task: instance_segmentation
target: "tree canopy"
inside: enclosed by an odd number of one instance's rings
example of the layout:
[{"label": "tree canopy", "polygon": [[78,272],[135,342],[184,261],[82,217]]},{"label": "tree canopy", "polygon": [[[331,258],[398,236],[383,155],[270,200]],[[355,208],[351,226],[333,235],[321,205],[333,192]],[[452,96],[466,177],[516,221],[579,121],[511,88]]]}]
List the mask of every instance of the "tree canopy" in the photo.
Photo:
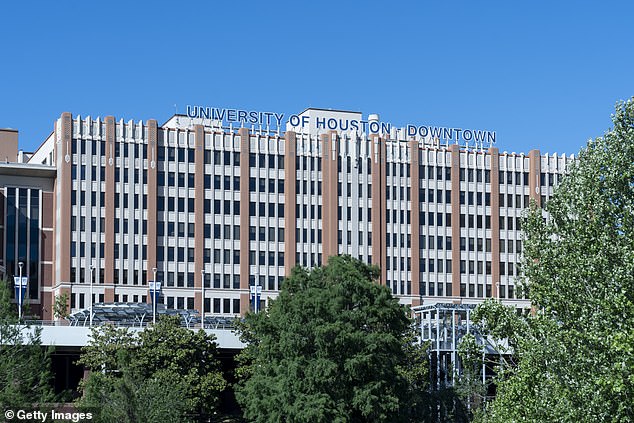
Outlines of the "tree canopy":
[{"label": "tree canopy", "polygon": [[[404,420],[410,409],[421,406],[410,394],[414,390],[425,391],[426,364],[420,365],[420,356],[411,351],[410,322],[405,309],[386,287],[373,283],[379,276],[379,269],[347,256],[329,258],[328,266],[313,269],[295,268],[276,299],[260,314],[248,314],[240,332],[248,345],[239,358],[243,364],[239,371],[242,380],[235,393],[248,420],[258,422],[292,421],[297,422],[375,422]],[[408,361],[414,355],[416,360]]]},{"label": "tree canopy", "polygon": [[476,318],[499,337],[508,337],[515,351],[516,364],[503,370],[499,378],[498,395],[482,417],[482,421],[499,422],[527,421],[544,422],[580,422],[591,421],[630,422],[634,413],[634,278],[634,99],[618,104],[613,119],[614,126],[602,137],[589,141],[551,199],[544,206],[545,213],[538,207],[532,208],[523,227],[526,236],[523,265],[524,283],[537,312],[523,320],[490,301],[478,310]]},{"label": "tree canopy", "polygon": [[214,337],[202,331],[194,332],[180,326],[180,317],[164,316],[152,327],[135,334],[126,329],[107,326],[93,329],[90,344],[83,349],[79,363],[91,370],[89,377],[81,385],[83,395],[77,404],[81,407],[98,409],[95,419],[102,422],[152,422],[175,421],[184,422],[211,416],[215,411],[220,393],[226,386],[219,365]]},{"label": "tree canopy", "polygon": [[51,402],[54,398],[51,382],[50,357],[51,349],[43,348],[40,341],[40,332],[39,327],[32,331],[24,325],[18,325],[17,311],[11,301],[10,283],[0,279],[0,408],[14,407],[18,405]]}]

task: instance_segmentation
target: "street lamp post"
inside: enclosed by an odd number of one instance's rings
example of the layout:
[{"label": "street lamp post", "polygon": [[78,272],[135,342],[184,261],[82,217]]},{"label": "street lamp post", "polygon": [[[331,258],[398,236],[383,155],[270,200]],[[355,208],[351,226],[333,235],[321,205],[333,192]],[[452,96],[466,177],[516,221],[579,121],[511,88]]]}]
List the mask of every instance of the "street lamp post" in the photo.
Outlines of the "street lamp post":
[{"label": "street lamp post", "polygon": [[19,320],[21,320],[22,316],[22,305],[23,299],[22,301],[23,296],[22,291],[22,271],[24,263],[21,261],[18,263],[19,267],[19,291],[18,306],[18,310]]},{"label": "street lamp post", "polygon": [[151,292],[152,297],[153,309],[153,325],[157,324],[156,323],[156,302],[157,298],[156,291],[157,286],[156,285],[156,278],[157,268],[155,267],[151,270],[153,270],[153,282],[154,286],[152,287],[153,289]]},{"label": "street lamp post", "polygon": [[90,307],[89,314],[90,312],[89,319],[89,326],[92,327],[93,321],[93,302],[94,304],[93,295],[93,272],[95,268],[95,267],[92,263],[90,266]]},{"label": "street lamp post", "polygon": [[259,312],[260,300],[262,289],[262,288],[259,283],[259,276],[256,272],[254,279],[254,284],[255,285],[250,288],[251,297],[253,298],[254,306],[254,312],[257,313]]},{"label": "street lamp post", "polygon": [[201,307],[201,326],[204,330],[205,324],[205,273],[204,269],[201,269],[201,288],[202,292]]}]

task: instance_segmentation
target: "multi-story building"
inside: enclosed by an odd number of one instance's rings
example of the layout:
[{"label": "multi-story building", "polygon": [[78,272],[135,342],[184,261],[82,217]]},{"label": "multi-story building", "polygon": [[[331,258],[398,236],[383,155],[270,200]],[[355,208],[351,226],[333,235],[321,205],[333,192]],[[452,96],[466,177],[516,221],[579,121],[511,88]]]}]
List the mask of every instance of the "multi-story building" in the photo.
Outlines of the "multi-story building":
[{"label": "multi-story building", "polygon": [[[378,130],[367,135],[360,127],[343,127],[342,122],[363,122],[361,113],[307,109],[295,121],[322,122],[322,127],[289,125],[283,133],[279,121],[276,130],[249,127],[235,128],[212,116],[175,115],[165,123],[83,118],[65,113],[56,121],[54,130],[35,153],[23,156],[26,163],[0,165],[0,209],[4,218],[0,225],[3,246],[0,257],[8,275],[17,274],[16,261],[28,263],[31,302],[46,320],[51,318],[54,296],[69,292],[73,309],[88,308],[91,280],[94,302],[148,302],[148,280],[163,281],[163,301],[168,308],[195,309],[218,315],[242,315],[250,306],[249,286],[261,285],[263,304],[275,296],[294,265],[312,267],[326,263],[331,255],[348,254],[381,267],[381,280],[403,303],[476,302],[492,296],[522,308],[529,305],[517,288],[517,268],[522,248],[520,217],[532,198],[538,205],[549,197],[571,158],[559,155],[500,153],[496,147],[445,142],[375,124]],[[339,122],[333,131],[323,123],[334,119]]]}]

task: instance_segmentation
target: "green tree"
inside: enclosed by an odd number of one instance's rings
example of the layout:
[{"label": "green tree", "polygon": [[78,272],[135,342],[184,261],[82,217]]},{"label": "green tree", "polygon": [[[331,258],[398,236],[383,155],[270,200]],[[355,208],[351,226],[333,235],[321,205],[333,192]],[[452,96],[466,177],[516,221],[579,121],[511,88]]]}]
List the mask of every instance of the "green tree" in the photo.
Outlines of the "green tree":
[{"label": "green tree", "polygon": [[23,405],[40,404],[55,400],[51,385],[50,356],[52,349],[42,347],[40,338],[41,328],[32,328],[22,325],[18,325],[17,313],[14,306],[11,302],[11,292],[10,284],[6,281],[0,279],[0,408],[13,407]]},{"label": "green tree", "polygon": [[53,307],[53,313],[55,318],[65,318],[69,316],[69,297],[68,293],[65,293],[55,296],[55,299]]},{"label": "green tree", "polygon": [[77,404],[82,408],[92,408],[97,410],[96,422],[151,422],[204,420],[214,414],[220,393],[226,385],[221,373],[216,350],[215,337],[202,331],[194,332],[180,326],[180,317],[162,317],[155,326],[135,334],[126,329],[107,326],[93,329],[91,342],[83,350],[79,362],[92,372],[80,385],[83,394]]},{"label": "green tree", "polygon": [[536,314],[523,318],[514,315],[495,302],[488,302],[476,312],[476,319],[499,337],[507,337],[514,350],[515,364],[501,369],[496,400],[487,408],[482,420],[492,422],[534,421],[539,422],[631,422],[634,415],[634,270],[634,99],[617,104],[613,120],[614,127],[602,137],[589,141],[545,208],[546,214],[536,207],[532,208],[523,227],[526,236],[523,266],[524,284],[536,308]]},{"label": "green tree", "polygon": [[482,364],[484,347],[477,342],[476,337],[470,333],[462,337],[458,346],[458,353],[460,357],[462,370],[462,374],[456,377],[455,385],[451,388],[455,394],[455,401],[453,409],[455,421],[470,421],[473,416],[474,411],[477,411],[482,405],[484,401],[486,393],[486,386],[482,379]]},{"label": "green tree", "polygon": [[410,386],[425,388],[426,384],[419,380],[426,374],[413,364],[410,368],[416,367],[409,379],[402,374],[408,372],[406,347],[410,341],[410,322],[405,309],[386,287],[373,283],[379,276],[379,269],[347,256],[330,258],[327,266],[310,270],[295,268],[278,296],[266,310],[257,314],[248,314],[239,331],[248,345],[239,358],[243,365],[237,373],[243,378],[236,390],[236,395],[247,419],[256,422],[344,422],[349,421],[364,422],[403,421],[410,412],[404,408],[413,407]]}]

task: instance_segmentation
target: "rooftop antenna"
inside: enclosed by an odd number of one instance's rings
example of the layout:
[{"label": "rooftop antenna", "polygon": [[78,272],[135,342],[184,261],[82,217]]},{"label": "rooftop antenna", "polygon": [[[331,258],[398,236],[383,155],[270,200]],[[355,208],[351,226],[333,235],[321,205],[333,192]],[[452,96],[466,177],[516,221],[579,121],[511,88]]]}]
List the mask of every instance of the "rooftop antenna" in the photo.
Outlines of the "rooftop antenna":
[{"label": "rooftop antenna", "polygon": [[178,114],[178,111],[177,104],[174,104],[176,120],[176,125],[180,125]]}]

